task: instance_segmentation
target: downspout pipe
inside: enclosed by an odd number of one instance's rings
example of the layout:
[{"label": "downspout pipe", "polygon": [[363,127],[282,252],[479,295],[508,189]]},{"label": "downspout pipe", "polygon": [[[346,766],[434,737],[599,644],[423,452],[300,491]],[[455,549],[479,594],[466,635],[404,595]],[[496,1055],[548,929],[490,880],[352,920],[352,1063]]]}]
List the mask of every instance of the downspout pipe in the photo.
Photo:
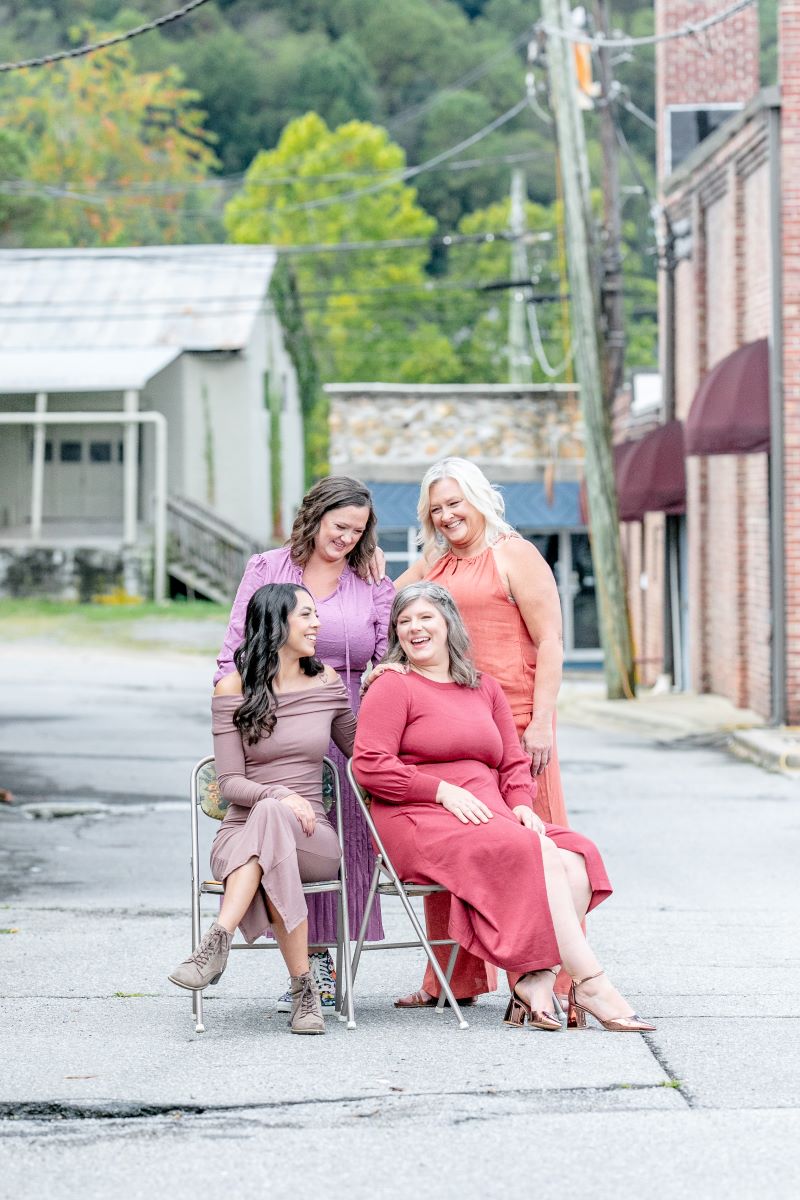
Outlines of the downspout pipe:
[{"label": "downspout pipe", "polygon": [[769,499],[771,624],[771,724],[778,726],[786,724],[786,606],[785,583],[785,466],[783,388],[782,194],[781,189],[781,109],[776,104],[767,110],[768,121],[771,284],[771,325],[769,343],[769,398],[770,420]]}]

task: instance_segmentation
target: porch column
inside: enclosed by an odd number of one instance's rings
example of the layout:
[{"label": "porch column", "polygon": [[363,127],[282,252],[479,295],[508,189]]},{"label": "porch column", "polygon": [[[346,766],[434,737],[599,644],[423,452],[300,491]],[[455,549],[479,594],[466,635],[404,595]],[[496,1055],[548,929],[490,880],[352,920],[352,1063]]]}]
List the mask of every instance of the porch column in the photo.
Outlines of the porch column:
[{"label": "porch column", "polygon": [[[128,546],[134,545],[137,539],[138,497],[138,454],[139,428],[135,420],[124,424],[123,441],[123,543]],[[134,414],[139,412],[139,392],[135,390],[127,390],[124,394],[123,411]]]},{"label": "porch column", "polygon": [[[46,435],[46,429],[44,423],[34,425],[33,438],[31,510],[31,540],[40,540],[42,533],[43,507],[43,493]],[[35,396],[35,413],[45,413],[47,409],[47,393],[41,392]]]}]

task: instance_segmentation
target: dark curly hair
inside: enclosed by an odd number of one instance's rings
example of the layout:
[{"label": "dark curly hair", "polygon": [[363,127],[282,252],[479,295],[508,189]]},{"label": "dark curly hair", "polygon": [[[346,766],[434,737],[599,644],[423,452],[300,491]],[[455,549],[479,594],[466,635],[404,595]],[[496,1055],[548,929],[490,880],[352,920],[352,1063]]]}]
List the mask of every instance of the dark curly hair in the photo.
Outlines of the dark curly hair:
[{"label": "dark curly hair", "polygon": [[[262,586],[253,593],[247,607],[243,641],[232,657],[242,680],[243,701],[234,714],[234,723],[249,744],[254,744],[263,736],[270,737],[276,723],[276,699],[272,686],[279,670],[279,650],[286,643],[289,633],[288,617],[298,604],[298,591],[309,591],[301,585],[275,583]],[[324,664],[316,657],[300,658],[301,670],[312,678],[324,671]]]},{"label": "dark curly hair", "polygon": [[292,560],[303,567],[310,559],[322,518],[329,511],[347,506],[368,507],[369,513],[364,531],[356,544],[346,557],[349,566],[362,579],[369,578],[368,566],[377,546],[376,529],[377,521],[371,494],[366,486],[356,479],[340,476],[328,476],[317,482],[304,496],[293,525],[289,541]]}]

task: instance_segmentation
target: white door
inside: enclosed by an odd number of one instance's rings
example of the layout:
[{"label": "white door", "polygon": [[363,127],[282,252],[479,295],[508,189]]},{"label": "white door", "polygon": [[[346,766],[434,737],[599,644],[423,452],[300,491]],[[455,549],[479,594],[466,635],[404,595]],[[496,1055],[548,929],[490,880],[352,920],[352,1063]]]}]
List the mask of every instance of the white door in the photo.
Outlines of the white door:
[{"label": "white door", "polygon": [[43,516],[45,520],[69,520],[121,522],[123,514],[123,453],[121,427],[98,425],[88,429],[52,428],[47,432],[44,478]]}]

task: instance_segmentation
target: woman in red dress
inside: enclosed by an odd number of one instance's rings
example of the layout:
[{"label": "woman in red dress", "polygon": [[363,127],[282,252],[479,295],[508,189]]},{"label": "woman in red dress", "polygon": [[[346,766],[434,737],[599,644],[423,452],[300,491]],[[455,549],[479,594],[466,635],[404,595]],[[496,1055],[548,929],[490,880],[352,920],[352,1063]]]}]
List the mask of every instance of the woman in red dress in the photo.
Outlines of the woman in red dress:
[{"label": "woman in red dress", "polygon": [[424,581],[405,588],[396,596],[391,613],[387,660],[407,667],[406,673],[388,671],[371,686],[362,704],[354,751],[355,776],[374,798],[373,817],[400,877],[413,882],[440,884],[450,893],[448,932],[468,952],[508,970],[512,991],[505,1021],[555,1031],[562,1027],[551,1003],[553,980],[561,964],[573,979],[569,1000],[569,1024],[583,1025],[588,1011],[611,1031],[634,1032],[655,1028],[640,1019],[606,977],[580,929],[583,916],[612,891],[598,849],[578,832],[542,822],[533,809],[536,785],[517,735],[512,713],[499,685],[489,675],[479,675],[468,655],[469,640],[451,594],[441,586]]}]

